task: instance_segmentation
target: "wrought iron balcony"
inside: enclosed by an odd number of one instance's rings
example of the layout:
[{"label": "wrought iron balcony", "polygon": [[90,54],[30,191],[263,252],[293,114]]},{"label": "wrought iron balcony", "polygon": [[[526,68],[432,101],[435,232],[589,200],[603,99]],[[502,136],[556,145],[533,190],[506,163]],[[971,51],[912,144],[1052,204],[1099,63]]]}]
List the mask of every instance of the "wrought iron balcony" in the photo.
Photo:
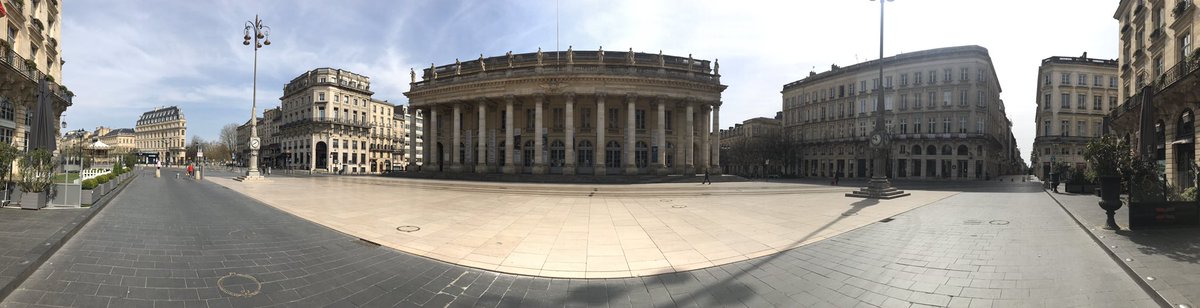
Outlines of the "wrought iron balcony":
[{"label": "wrought iron balcony", "polygon": [[64,86],[56,83],[52,77],[38,70],[35,62],[24,58],[19,55],[10,47],[0,48],[0,62],[17,74],[32,82],[35,86],[29,88],[35,89],[38,81],[42,79],[46,79],[48,84],[48,90],[53,96],[58,98],[65,102],[67,106],[71,106],[74,94]]}]

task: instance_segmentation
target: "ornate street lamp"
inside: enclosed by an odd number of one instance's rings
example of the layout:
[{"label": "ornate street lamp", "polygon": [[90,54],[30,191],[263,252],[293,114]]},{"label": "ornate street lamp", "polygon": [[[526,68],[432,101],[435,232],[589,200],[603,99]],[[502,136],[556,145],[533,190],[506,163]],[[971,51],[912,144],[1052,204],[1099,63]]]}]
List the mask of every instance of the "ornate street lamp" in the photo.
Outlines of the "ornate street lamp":
[{"label": "ornate street lamp", "polygon": [[[845,194],[849,197],[858,197],[876,199],[891,199],[910,195],[893,187],[892,187],[887,176],[885,159],[890,145],[890,140],[885,125],[885,95],[886,89],[883,76],[884,56],[883,48],[884,34],[884,1],[880,0],[880,41],[879,64],[879,74],[877,85],[878,96],[876,105],[874,127],[873,131],[869,138],[869,142],[871,147],[873,167],[870,169],[872,174],[868,186],[857,191]],[[894,0],[885,0],[889,3]]]},{"label": "ornate street lamp", "polygon": [[253,68],[252,107],[250,121],[250,136],[249,145],[250,151],[249,166],[246,176],[242,179],[246,180],[261,179],[258,168],[259,149],[261,145],[261,141],[257,135],[256,110],[256,92],[257,70],[257,50],[271,43],[269,39],[270,27],[264,25],[257,14],[253,22],[247,20],[244,32],[244,45],[250,45],[253,34],[254,61]]}]

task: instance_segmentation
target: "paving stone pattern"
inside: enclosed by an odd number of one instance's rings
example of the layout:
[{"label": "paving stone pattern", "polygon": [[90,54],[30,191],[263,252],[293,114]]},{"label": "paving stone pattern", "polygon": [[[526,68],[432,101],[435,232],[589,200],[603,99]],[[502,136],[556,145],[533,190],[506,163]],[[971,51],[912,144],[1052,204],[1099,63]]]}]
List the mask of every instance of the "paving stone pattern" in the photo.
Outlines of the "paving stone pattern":
[{"label": "paving stone pattern", "polygon": [[[612,279],[553,279],[501,274],[439,262],[372,245],[278,211],[213,184],[182,179],[143,177],[135,182],[0,306],[145,307],[357,306],[376,307],[548,307],[604,306],[625,307],[725,306],[742,307],[926,307],[1080,306],[1153,307],[1153,303],[1049,198],[1034,187],[1010,193],[964,193],[898,216],[893,222],[873,224],[818,243],[774,255],[700,270],[636,278]],[[252,275],[262,286],[237,275]],[[330,204],[330,215],[337,215],[336,204]],[[872,206],[866,200],[856,206]]]},{"label": "paving stone pattern", "polygon": [[0,298],[16,287],[17,279],[34,265],[44,252],[48,250],[48,243],[56,239],[55,233],[63,231],[69,224],[78,220],[83,216],[88,214],[89,209],[61,209],[27,210],[16,208],[1,208],[0,213]]}]

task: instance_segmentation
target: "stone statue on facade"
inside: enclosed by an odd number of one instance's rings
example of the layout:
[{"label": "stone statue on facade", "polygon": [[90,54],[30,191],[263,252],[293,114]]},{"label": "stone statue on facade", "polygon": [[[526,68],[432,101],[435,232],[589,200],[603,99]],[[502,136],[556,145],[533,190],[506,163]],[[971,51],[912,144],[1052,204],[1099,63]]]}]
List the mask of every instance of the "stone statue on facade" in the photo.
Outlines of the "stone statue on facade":
[{"label": "stone statue on facade", "polygon": [[571,46],[569,45],[567,52],[567,56],[568,64],[573,64],[573,46]]},{"label": "stone statue on facade", "polygon": [[410,69],[410,75],[411,83],[415,83],[416,81],[415,71],[411,68]]},{"label": "stone statue on facade", "polygon": [[636,63],[635,62],[634,52],[631,47],[630,49],[629,47],[629,51],[627,54],[627,60],[628,64],[632,65]]},{"label": "stone statue on facade", "polygon": [[605,55],[603,48],[601,45],[598,51],[598,58],[600,63],[603,64]]},{"label": "stone statue on facade", "polygon": [[486,65],[484,59],[483,54],[480,54],[479,60],[480,70],[482,71],[486,71]]},{"label": "stone statue on facade", "polygon": [[432,76],[432,79],[437,79],[438,74],[437,73],[434,63],[431,63],[431,67],[430,68]]},{"label": "stone statue on facade", "polygon": [[536,56],[538,65],[542,65],[543,63],[543,53],[541,48],[539,46]]},{"label": "stone statue on facade", "polygon": [[662,50],[660,48],[659,57],[659,63],[660,67],[665,67],[665,58],[664,58]]},{"label": "stone statue on facade", "polygon": [[688,60],[687,65],[688,63],[688,69],[691,69],[693,65],[693,61],[694,62],[692,54],[689,53]]},{"label": "stone statue on facade", "polygon": [[456,58],[455,69],[455,75],[460,75],[461,73],[461,63],[458,58]]},{"label": "stone statue on facade", "polygon": [[512,52],[511,50],[506,53],[508,68],[512,68],[513,66],[513,57]]},{"label": "stone statue on facade", "polygon": [[719,72],[719,59],[714,59],[714,75],[720,75]]}]

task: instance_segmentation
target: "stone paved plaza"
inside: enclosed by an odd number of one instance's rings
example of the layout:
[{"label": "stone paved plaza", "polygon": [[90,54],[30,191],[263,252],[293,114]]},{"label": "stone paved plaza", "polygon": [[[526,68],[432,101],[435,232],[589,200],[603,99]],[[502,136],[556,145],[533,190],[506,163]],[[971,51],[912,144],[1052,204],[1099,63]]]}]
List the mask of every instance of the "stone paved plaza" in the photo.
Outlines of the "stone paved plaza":
[{"label": "stone paved plaza", "polygon": [[[637,277],[604,279],[556,278],[508,274],[439,261],[370,243],[279,210],[211,182],[174,178],[168,174],[162,178],[141,176],[14,292],[0,306],[135,307],[179,306],[188,307],[313,306],[414,307],[542,307],[605,306],[628,307],[723,306],[754,307],[1157,307],[1156,303],[1035,184],[1005,183],[975,192],[952,193],[910,211],[892,215],[890,222],[873,222],[794,249],[701,269]],[[334,178],[319,180],[355,182],[373,178]],[[860,203],[859,212],[886,204]],[[854,206],[831,205],[846,213]]]}]

